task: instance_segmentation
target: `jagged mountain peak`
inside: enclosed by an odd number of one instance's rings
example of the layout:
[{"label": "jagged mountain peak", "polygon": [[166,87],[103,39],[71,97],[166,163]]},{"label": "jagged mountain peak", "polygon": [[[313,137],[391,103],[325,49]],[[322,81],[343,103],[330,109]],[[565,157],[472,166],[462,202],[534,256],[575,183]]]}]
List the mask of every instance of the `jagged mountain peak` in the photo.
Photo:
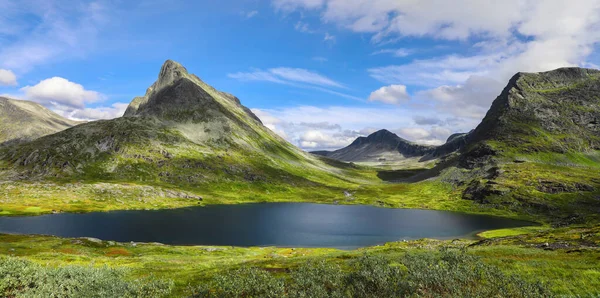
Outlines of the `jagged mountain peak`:
[{"label": "jagged mountain peak", "polygon": [[176,81],[189,75],[187,69],[179,63],[172,60],[166,60],[164,64],[163,64],[159,73],[158,79],[154,85],[152,86],[153,90],[151,91],[157,91],[175,82]]},{"label": "jagged mountain peak", "polygon": [[221,122],[230,120],[247,124],[261,121],[249,109],[243,106],[238,98],[230,94],[219,91],[204,82],[194,74],[190,74],[184,66],[172,60],[168,60],[162,65],[157,79],[147,90],[144,96],[134,98],[128,107],[124,115],[126,117],[151,117],[163,120],[179,122],[193,122],[198,123]]}]

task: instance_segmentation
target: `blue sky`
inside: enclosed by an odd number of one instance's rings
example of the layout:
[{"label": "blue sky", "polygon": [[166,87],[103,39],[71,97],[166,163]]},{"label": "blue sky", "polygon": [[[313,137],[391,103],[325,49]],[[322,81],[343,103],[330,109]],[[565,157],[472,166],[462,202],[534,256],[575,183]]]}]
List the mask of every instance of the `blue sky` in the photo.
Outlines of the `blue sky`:
[{"label": "blue sky", "polygon": [[216,88],[236,95],[261,118],[267,126],[304,150],[331,149],[345,146],[358,136],[386,128],[409,140],[427,144],[440,144],[452,133],[468,131],[476,126],[508,79],[517,71],[544,71],[564,66],[596,67],[598,56],[595,50],[600,37],[600,0],[562,1],[509,0],[505,1],[371,0],[303,0],[145,1],[141,4],[127,1],[0,0],[0,89],[0,94],[16,98],[34,100],[67,117],[88,120],[118,117],[133,97],[143,94],[156,78],[161,65],[167,59],[174,59]]}]

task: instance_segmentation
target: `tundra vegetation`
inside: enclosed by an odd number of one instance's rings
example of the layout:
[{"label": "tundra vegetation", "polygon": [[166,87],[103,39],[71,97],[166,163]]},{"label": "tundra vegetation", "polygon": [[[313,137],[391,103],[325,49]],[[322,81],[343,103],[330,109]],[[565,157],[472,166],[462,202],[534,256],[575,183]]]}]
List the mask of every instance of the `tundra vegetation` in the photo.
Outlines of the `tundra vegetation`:
[{"label": "tundra vegetation", "polygon": [[[541,226],[482,232],[479,240],[421,240],[391,243],[349,251],[322,248],[230,247],[177,246],[26,235],[0,235],[0,295],[11,297],[98,297],[187,297],[310,297],[321,296],[344,297],[438,297],[497,297],[598,296],[600,281],[600,71],[568,67],[545,73],[517,73],[496,100],[480,125],[469,133],[451,137],[446,144],[438,147],[417,146],[383,130],[333,154],[321,152],[319,156],[304,152],[269,131],[235,96],[215,90],[176,62],[166,61],[157,80],[143,96],[135,98],[122,118],[78,124],[66,122],[58,131],[35,130],[35,135],[18,136],[12,129],[0,146],[0,216],[40,215],[45,213],[174,208],[212,204],[232,204],[262,202],[311,202],[333,204],[366,204],[394,208],[419,208],[495,215],[537,221]],[[393,156],[394,165],[362,158],[367,154],[379,158]],[[39,114],[34,117],[55,119],[55,115]]]}]

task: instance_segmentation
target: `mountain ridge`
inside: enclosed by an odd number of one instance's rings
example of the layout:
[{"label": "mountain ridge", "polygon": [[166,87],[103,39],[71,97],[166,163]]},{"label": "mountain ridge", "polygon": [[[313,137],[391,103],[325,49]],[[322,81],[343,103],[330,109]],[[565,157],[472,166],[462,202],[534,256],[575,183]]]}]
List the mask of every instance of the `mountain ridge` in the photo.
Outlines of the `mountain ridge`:
[{"label": "mountain ridge", "polygon": [[81,122],[67,119],[53,112],[37,103],[29,101],[13,99],[5,97],[0,97],[0,145],[4,145],[27,142],[43,136],[55,133],[66,129],[81,123]]}]

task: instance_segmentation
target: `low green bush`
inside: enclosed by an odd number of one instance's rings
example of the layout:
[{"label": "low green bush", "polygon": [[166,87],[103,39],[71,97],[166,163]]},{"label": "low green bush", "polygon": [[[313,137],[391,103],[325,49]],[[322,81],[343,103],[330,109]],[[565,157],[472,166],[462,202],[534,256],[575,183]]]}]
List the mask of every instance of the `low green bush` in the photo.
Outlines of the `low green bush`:
[{"label": "low green bush", "polygon": [[95,297],[163,297],[169,294],[172,286],[171,282],[150,279],[128,280],[125,275],[126,271],[103,268],[72,266],[56,268],[45,267],[32,262],[12,257],[0,257],[0,296],[5,297]]},{"label": "low green bush", "polygon": [[478,258],[463,251],[445,249],[438,252],[429,252],[413,253],[398,257],[364,255],[339,265],[323,261],[304,265],[286,274],[274,274],[259,268],[242,268],[216,277],[209,282],[199,287],[193,296],[198,297],[377,297],[536,297],[547,297],[551,295],[542,284],[525,281],[519,277],[502,273],[498,268],[485,264]]}]

